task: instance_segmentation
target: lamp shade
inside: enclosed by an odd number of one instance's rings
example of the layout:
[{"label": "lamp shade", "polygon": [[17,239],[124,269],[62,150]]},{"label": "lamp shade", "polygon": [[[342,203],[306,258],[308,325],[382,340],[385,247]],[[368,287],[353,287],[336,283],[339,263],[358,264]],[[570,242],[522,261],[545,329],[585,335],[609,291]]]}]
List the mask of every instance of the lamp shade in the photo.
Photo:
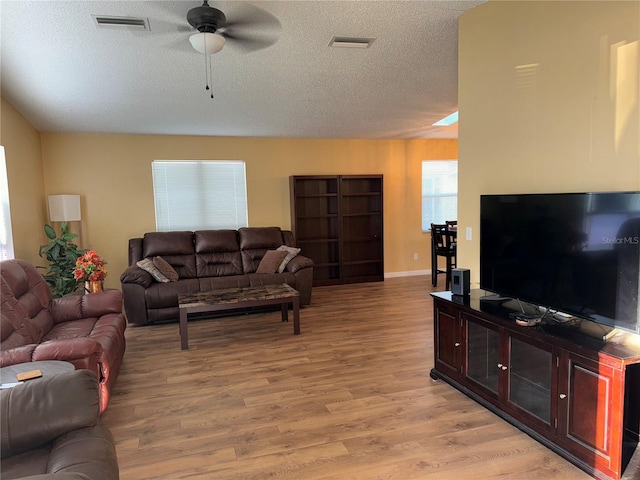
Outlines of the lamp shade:
[{"label": "lamp shade", "polygon": [[225,37],[219,34],[207,32],[200,32],[190,36],[189,39],[194,49],[203,54],[214,54],[220,52],[226,43]]},{"label": "lamp shade", "polygon": [[76,221],[81,221],[80,195],[48,195],[49,214],[50,222],[59,221],[63,222]]}]

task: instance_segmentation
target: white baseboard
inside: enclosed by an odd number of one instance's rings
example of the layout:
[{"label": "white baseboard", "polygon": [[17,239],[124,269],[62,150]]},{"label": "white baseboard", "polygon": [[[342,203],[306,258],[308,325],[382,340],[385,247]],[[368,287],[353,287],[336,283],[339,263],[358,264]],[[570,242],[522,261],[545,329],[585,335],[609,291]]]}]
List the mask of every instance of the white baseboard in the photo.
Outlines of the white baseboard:
[{"label": "white baseboard", "polygon": [[426,270],[419,270],[399,272],[388,272],[384,274],[384,278],[396,278],[401,277],[416,276],[431,275],[431,269]]}]

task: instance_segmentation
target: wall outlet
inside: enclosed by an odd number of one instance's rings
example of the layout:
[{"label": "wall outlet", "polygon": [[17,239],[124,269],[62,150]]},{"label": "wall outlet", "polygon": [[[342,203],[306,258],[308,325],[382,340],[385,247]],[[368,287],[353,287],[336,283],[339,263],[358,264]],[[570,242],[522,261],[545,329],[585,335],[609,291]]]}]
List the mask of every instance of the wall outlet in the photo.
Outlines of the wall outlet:
[{"label": "wall outlet", "polygon": [[419,259],[419,255],[418,253],[414,253],[413,257],[414,261],[417,261]]}]

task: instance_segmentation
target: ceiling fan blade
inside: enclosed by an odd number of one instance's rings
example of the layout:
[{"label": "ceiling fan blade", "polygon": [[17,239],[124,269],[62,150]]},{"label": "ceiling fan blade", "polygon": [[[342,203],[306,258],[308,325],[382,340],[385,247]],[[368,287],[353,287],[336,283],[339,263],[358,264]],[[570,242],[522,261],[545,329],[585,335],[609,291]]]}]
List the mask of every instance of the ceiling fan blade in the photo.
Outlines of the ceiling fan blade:
[{"label": "ceiling fan blade", "polygon": [[236,34],[226,31],[222,34],[228,39],[228,45],[233,48],[237,48],[245,53],[255,52],[269,47],[278,41],[276,36],[262,35]]},{"label": "ceiling fan blade", "polygon": [[220,31],[229,41],[229,46],[233,48],[237,48],[245,53],[257,51],[267,48],[277,42],[278,38],[277,34],[281,29],[281,25],[279,21],[275,16],[263,9],[248,3],[242,3],[229,13],[227,21]]},{"label": "ceiling fan blade", "polygon": [[224,30],[232,30],[236,32],[240,29],[244,31],[251,29],[255,29],[261,32],[276,31],[281,30],[281,25],[279,21],[275,16],[263,9],[248,3],[242,3],[228,14],[227,20],[224,26]]}]

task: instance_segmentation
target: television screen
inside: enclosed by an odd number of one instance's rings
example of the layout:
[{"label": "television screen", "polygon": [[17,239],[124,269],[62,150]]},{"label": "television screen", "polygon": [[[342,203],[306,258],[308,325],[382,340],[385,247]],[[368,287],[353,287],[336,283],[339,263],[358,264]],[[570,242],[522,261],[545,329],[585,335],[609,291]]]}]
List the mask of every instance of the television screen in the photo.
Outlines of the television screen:
[{"label": "television screen", "polygon": [[640,334],[639,292],[640,288],[640,192],[616,192],[612,193],[586,193],[481,195],[480,264],[480,288],[494,293],[563,312]]}]

